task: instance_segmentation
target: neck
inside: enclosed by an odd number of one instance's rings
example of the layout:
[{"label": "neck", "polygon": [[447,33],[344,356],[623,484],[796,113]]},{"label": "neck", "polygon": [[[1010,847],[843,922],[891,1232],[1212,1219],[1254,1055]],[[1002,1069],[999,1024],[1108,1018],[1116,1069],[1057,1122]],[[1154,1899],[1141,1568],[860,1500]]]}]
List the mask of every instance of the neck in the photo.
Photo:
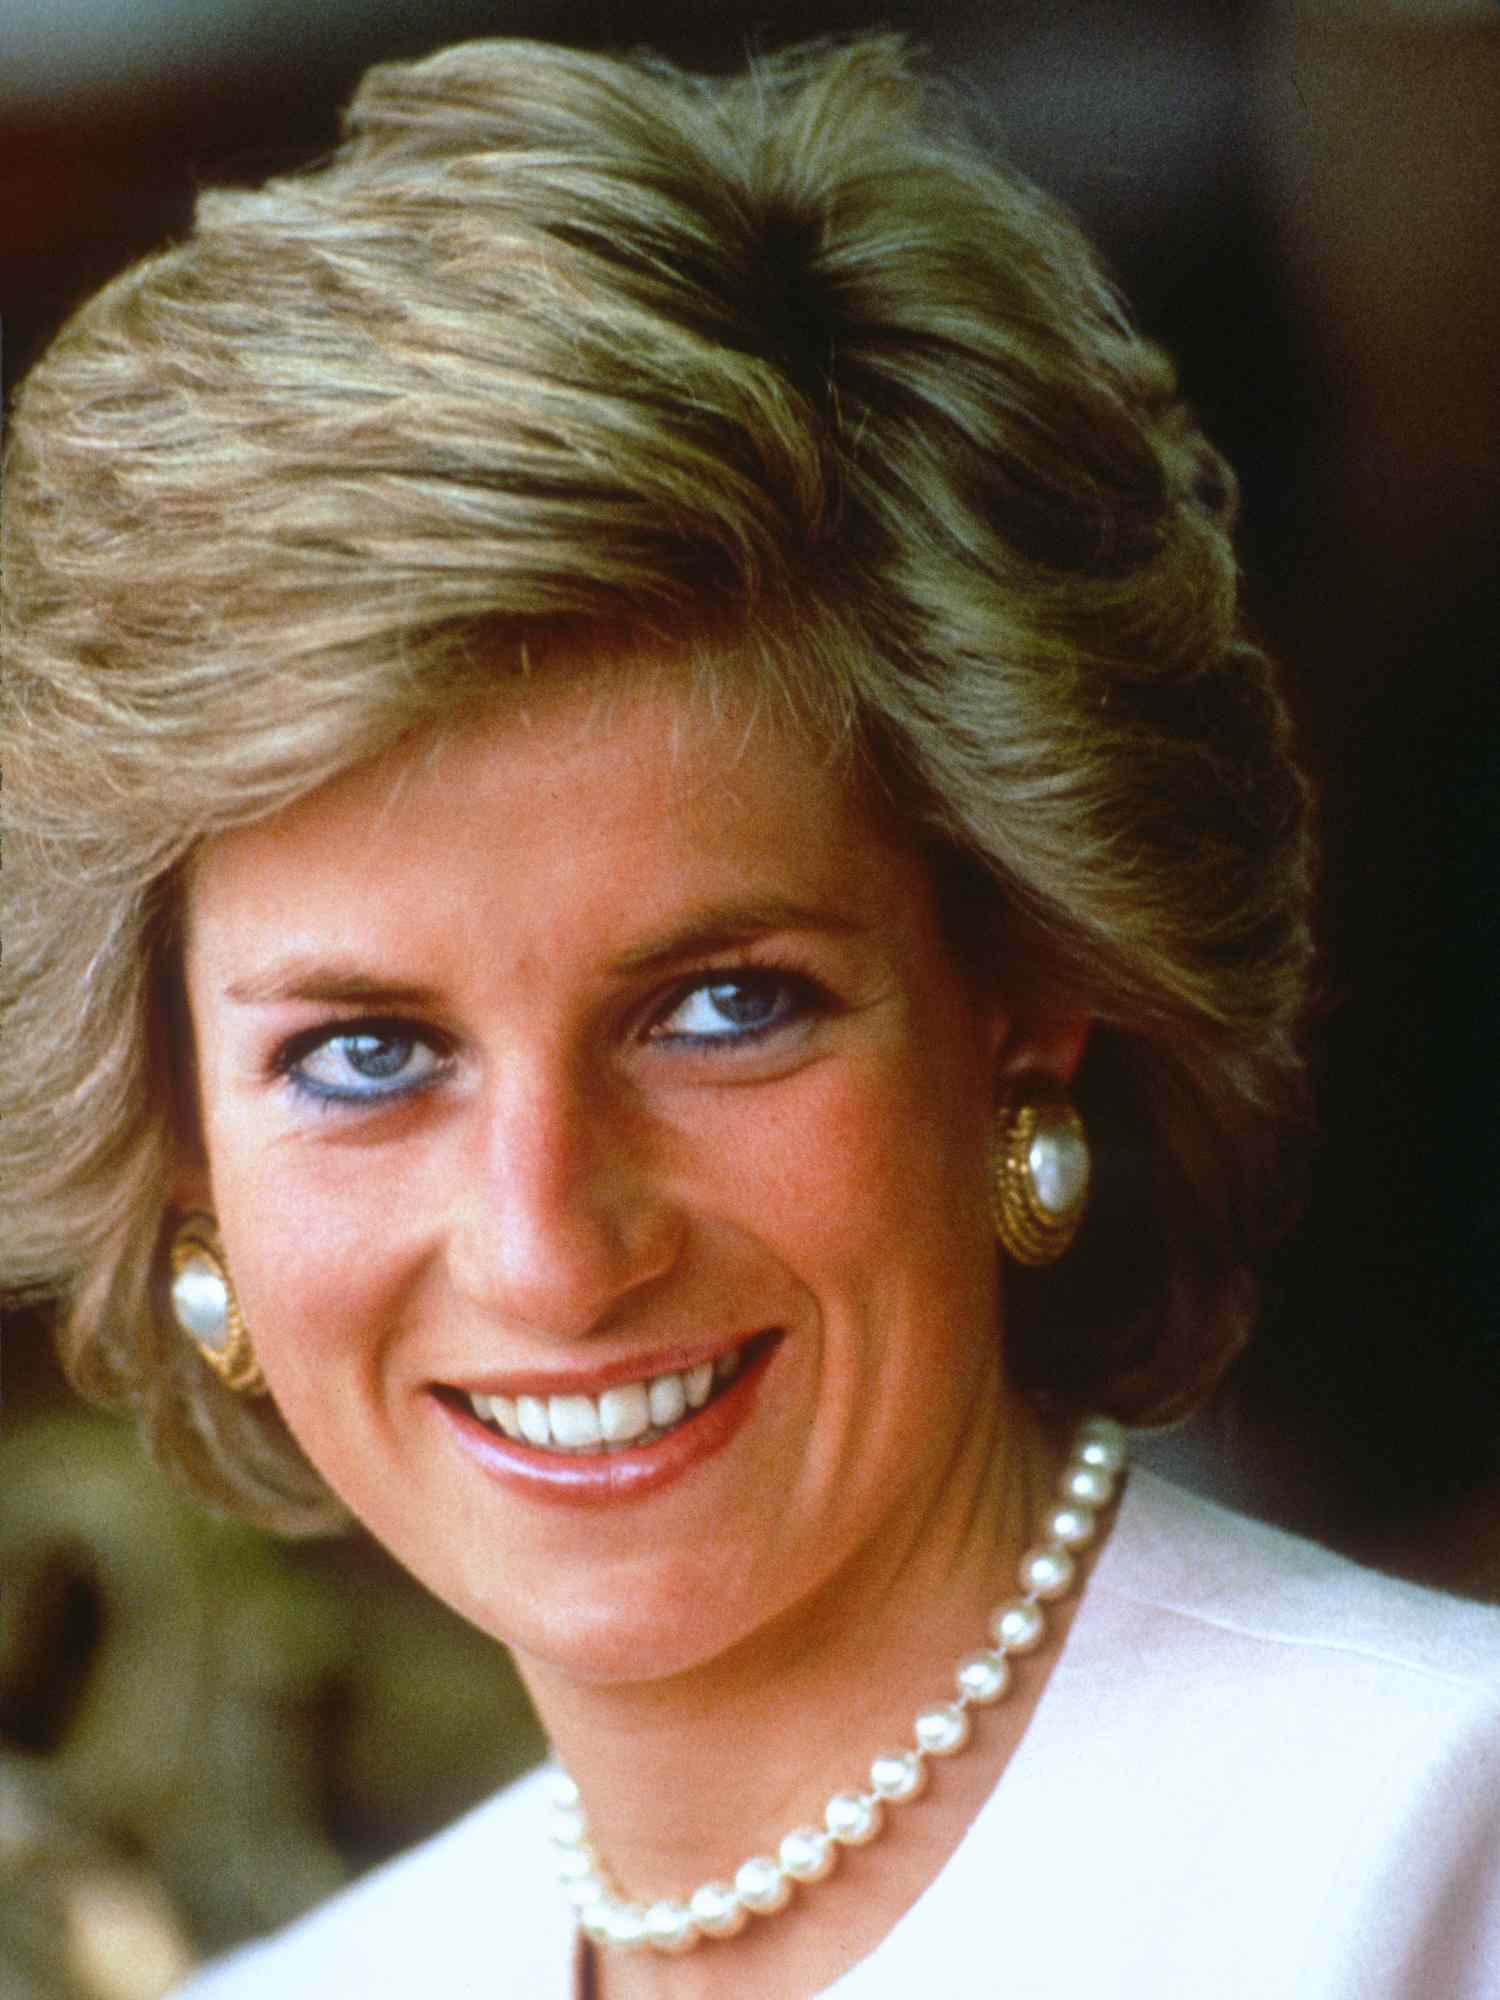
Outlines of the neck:
[{"label": "neck", "polygon": [[[864,1550],[859,1563],[730,1651],[669,1677],[582,1684],[533,1660],[521,1666],[558,1754],[583,1790],[593,1836],[623,1891],[647,1901],[732,1872],[745,1855],[773,1849],[788,1826],[819,1821],[829,1793],[859,1783],[875,1752],[907,1743],[914,1711],[949,1691],[954,1660],[984,1643],[988,1615],[1013,1590],[1016,1565],[1049,1502],[1062,1454],[1033,1416],[1010,1403],[965,1443],[964,1462],[935,1484],[927,1510],[913,1510]],[[612,1959],[600,1983],[607,1996],[816,1990],[877,1941],[943,1866],[1020,1740],[1067,1621],[1059,1617],[1012,1699],[982,1716],[973,1749],[941,1770],[925,1800],[868,1854],[856,1853],[818,1893],[816,1911],[777,1920],[704,1960]]]}]

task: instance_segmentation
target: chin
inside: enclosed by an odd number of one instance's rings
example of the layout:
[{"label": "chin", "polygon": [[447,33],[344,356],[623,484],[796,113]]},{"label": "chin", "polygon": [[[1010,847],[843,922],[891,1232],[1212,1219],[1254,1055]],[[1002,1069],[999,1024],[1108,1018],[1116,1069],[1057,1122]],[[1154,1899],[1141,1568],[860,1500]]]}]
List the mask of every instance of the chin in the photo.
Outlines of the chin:
[{"label": "chin", "polygon": [[596,1604],[573,1600],[546,1610],[533,1606],[524,1631],[504,1639],[527,1681],[556,1676],[590,1687],[630,1686],[667,1681],[705,1669],[743,1643],[748,1633],[726,1616],[721,1624],[704,1600],[701,1588],[689,1587],[677,1598],[659,1585],[650,1602]]}]

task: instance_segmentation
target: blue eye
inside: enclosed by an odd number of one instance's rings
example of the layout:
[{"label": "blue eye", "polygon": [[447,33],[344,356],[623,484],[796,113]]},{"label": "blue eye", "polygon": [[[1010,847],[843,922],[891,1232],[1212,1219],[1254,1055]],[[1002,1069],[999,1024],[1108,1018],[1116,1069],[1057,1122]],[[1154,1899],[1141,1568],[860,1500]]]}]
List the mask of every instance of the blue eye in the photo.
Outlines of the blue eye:
[{"label": "blue eye", "polygon": [[680,991],[672,1007],[655,1025],[654,1033],[660,1039],[708,1045],[743,1044],[800,1024],[819,1009],[820,991],[810,980],[784,972],[756,969],[705,978]]},{"label": "blue eye", "polygon": [[277,1067],[302,1094],[327,1102],[361,1104],[388,1101],[424,1087],[442,1070],[443,1059],[431,1043],[401,1025],[367,1022],[299,1037],[278,1061]]}]

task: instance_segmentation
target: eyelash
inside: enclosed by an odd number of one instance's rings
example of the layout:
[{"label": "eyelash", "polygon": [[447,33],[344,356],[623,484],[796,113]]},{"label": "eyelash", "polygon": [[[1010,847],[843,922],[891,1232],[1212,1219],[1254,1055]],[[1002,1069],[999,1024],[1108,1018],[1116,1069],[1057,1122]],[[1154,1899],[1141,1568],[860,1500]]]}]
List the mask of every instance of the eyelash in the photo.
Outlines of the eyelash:
[{"label": "eyelash", "polygon": [[[654,1012],[650,1039],[701,1052],[709,1056],[752,1047],[802,1025],[830,1011],[834,997],[819,981],[791,967],[758,962],[697,971],[676,985],[663,1006]],[[783,1003],[776,1019],[724,1033],[666,1030],[663,1025],[696,995],[710,996],[730,987]]]},{"label": "eyelash", "polygon": [[[388,1105],[429,1088],[448,1067],[452,1056],[443,1038],[408,1021],[392,1017],[364,1017],[345,1020],[300,1032],[277,1049],[272,1058],[271,1070],[299,1099],[325,1110],[359,1110]],[[432,1059],[432,1070],[418,1079],[373,1089],[344,1088],[314,1079],[305,1066],[319,1051],[360,1040],[425,1049]]]},{"label": "eyelash", "polygon": [[[356,1112],[386,1107],[429,1089],[438,1083],[451,1065],[451,1049],[443,1037],[411,1021],[393,1017],[359,1017],[304,1030],[275,1050],[271,1070],[299,1100],[322,1110]],[[756,1047],[807,1024],[832,1009],[835,997],[818,981],[792,967],[757,963],[702,969],[676,982],[664,1002],[652,1009],[642,1040],[684,1050],[711,1060]],[[306,1070],[310,1057],[357,1039],[428,1051],[431,1066],[417,1079],[384,1087],[346,1089],[314,1078]],[[775,1018],[721,1033],[668,1029],[665,1025],[698,994],[713,1006],[712,994],[728,989],[761,995],[773,1003]]]}]

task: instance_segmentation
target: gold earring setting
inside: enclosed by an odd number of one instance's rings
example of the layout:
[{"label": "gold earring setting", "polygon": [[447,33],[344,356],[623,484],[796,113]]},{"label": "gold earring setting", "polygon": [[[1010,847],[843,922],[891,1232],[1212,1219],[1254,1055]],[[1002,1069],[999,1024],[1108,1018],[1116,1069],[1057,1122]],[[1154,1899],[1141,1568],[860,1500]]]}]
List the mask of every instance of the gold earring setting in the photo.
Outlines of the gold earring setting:
[{"label": "gold earring setting", "polygon": [[1087,1202],[1091,1172],[1090,1152],[1081,1119],[1061,1087],[1033,1077],[1016,1086],[1000,1110],[992,1162],[992,1204],[995,1227],[1003,1248],[1016,1263],[1035,1267],[1053,1262],[1065,1253],[1078,1230]]},{"label": "gold earring setting", "polygon": [[178,1326],[194,1343],[203,1359],[230,1389],[254,1397],[268,1392],[229,1276],[224,1252],[212,1217],[202,1212],[187,1216],[177,1229],[169,1252],[171,1312]]}]

